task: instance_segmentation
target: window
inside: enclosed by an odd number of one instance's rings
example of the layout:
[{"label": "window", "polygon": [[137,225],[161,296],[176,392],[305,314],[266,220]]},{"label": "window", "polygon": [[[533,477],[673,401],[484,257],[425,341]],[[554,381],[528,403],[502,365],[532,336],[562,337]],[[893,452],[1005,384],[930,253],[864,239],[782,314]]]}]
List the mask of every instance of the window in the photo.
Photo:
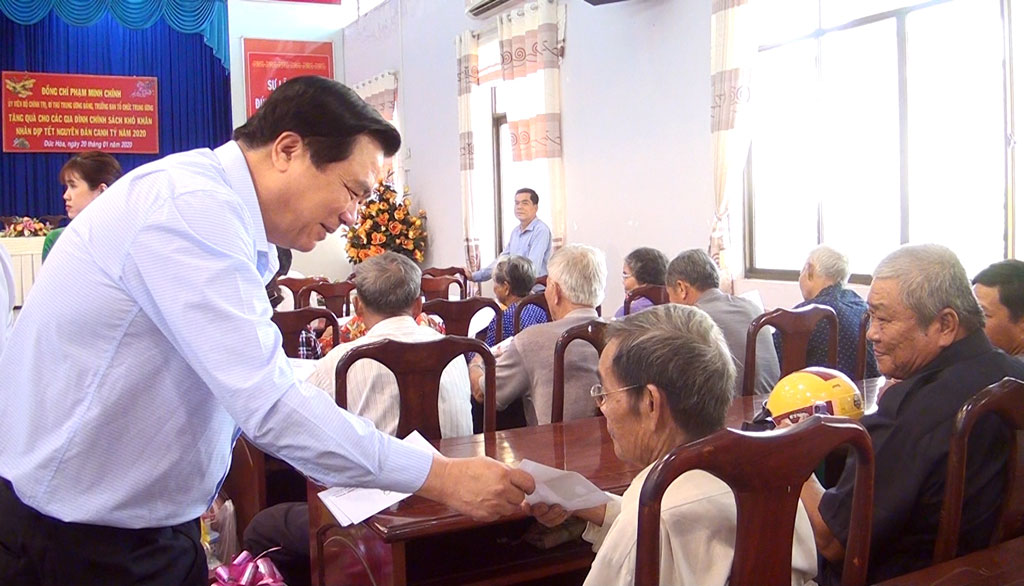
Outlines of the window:
[{"label": "window", "polygon": [[795,278],[810,249],[826,241],[849,255],[853,273],[867,276],[883,256],[903,243],[937,242],[957,252],[969,275],[1012,252],[1012,171],[1006,137],[1011,135],[1010,124],[1004,22],[1011,0],[762,0],[759,4],[759,51],[755,68],[752,137],[746,207],[747,274],[752,277]]}]

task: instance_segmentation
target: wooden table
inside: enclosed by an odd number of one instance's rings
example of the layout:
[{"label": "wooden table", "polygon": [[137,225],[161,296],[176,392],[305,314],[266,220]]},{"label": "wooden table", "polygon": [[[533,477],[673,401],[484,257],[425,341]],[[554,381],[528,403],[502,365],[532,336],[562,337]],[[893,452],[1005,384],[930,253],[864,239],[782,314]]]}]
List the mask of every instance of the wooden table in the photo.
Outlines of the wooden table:
[{"label": "wooden table", "polygon": [[1015,584],[1024,584],[1024,537],[1020,537],[983,550],[883,582],[885,586],[912,586],[922,585],[945,586],[983,585],[1001,586]]},{"label": "wooden table", "polygon": [[[476,522],[438,503],[415,495],[359,525],[341,529],[316,495],[323,488],[310,483],[307,496],[310,505],[312,573],[314,584],[369,584],[367,572],[372,573],[375,584],[511,584],[589,567],[595,557],[588,543],[577,540],[549,550],[540,550],[518,539],[534,521],[519,515],[488,524]],[[450,457],[488,456],[511,465],[526,458],[556,468],[577,471],[603,490],[621,494],[640,470],[617,459],[602,416],[588,419],[447,439],[435,443],[441,453]],[[727,414],[726,426],[735,428],[752,419],[761,409],[764,397],[742,397],[734,400]],[[884,379],[870,379],[860,384],[867,408],[873,408],[880,388],[884,388]],[[325,540],[323,560],[317,551],[317,533]],[[324,581],[318,579],[321,567],[324,571]]]}]

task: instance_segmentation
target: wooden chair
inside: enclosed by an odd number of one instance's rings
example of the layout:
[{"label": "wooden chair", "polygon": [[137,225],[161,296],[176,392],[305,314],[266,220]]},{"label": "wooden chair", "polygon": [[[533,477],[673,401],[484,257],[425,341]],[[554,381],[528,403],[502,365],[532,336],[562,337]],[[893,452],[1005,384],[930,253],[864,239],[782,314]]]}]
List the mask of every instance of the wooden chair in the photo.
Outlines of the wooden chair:
[{"label": "wooden chair", "polygon": [[549,275],[543,275],[541,276],[536,278],[535,281],[535,286],[539,285],[545,287],[547,286],[548,276]]},{"label": "wooden chair", "polygon": [[867,355],[868,349],[867,332],[870,325],[870,315],[866,310],[861,319],[859,327],[859,333],[857,350],[855,368],[855,372],[860,380],[866,379]]},{"label": "wooden chair", "polygon": [[550,321],[550,313],[547,302],[543,292],[529,295],[521,299],[517,305],[513,315],[513,334],[518,334],[521,330],[521,315],[523,311],[527,306],[532,305],[536,306],[542,309],[548,317],[548,321]]},{"label": "wooden chair", "polygon": [[230,469],[222,485],[223,492],[232,500],[236,511],[238,539],[240,544],[243,533],[255,515],[266,507],[267,500],[266,491],[266,481],[265,454],[240,436],[235,442]]},{"label": "wooden chair", "polygon": [[332,327],[332,335],[333,345],[337,346],[339,342],[339,325],[336,317],[330,310],[322,308],[305,307],[291,311],[275,311],[271,318],[281,331],[283,340],[282,344],[287,356],[294,358],[299,358],[300,333],[311,323],[319,319],[325,319],[328,327]]},{"label": "wooden chair", "polygon": [[554,351],[552,400],[551,423],[559,423],[563,421],[565,384],[564,376],[565,364],[565,353],[570,343],[575,340],[586,340],[597,350],[599,357],[605,346],[605,333],[608,325],[606,321],[598,319],[568,328],[557,340]]},{"label": "wooden chair", "polygon": [[807,366],[807,346],[815,327],[820,320],[825,319],[831,326],[831,335],[829,339],[828,361],[833,369],[837,365],[838,342],[838,322],[835,312],[831,307],[815,304],[795,309],[776,309],[765,313],[754,319],[748,329],[744,362],[743,396],[751,396],[755,394],[756,366],[756,341],[759,331],[765,326],[770,325],[778,329],[782,337],[782,354],[780,368],[780,376],[784,376]]},{"label": "wooden chair", "polygon": [[436,299],[449,299],[450,292],[450,288],[453,284],[458,286],[460,299],[466,299],[466,289],[465,284],[461,279],[451,276],[432,277],[428,276],[424,276],[421,280],[421,290],[427,302]]},{"label": "wooden chair", "polygon": [[484,309],[491,309],[495,314],[497,321],[497,326],[495,336],[495,344],[502,341],[503,335],[501,324],[502,309],[493,299],[482,297],[472,297],[461,300],[435,299],[423,304],[422,312],[439,316],[444,322],[446,332],[451,335],[470,336],[469,328],[473,317],[480,311]]},{"label": "wooden chair", "polygon": [[841,445],[849,445],[856,455],[857,465],[849,535],[847,542],[842,581],[845,586],[865,584],[870,541],[874,482],[874,459],[870,437],[859,423],[845,418],[814,416],[787,429],[770,432],[744,432],[732,429],[724,429],[697,441],[678,447],[656,464],[647,477],[640,494],[635,584],[658,584],[660,567],[661,500],[671,483],[686,471],[697,469],[704,470],[728,484],[734,493],[737,508],[735,548],[730,578],[730,584],[787,585],[791,583],[792,541],[801,487],[825,455]]},{"label": "wooden chair", "polygon": [[973,427],[982,416],[995,413],[1015,433],[1011,436],[1009,461],[999,520],[992,538],[991,546],[1024,535],[1024,455],[1019,446],[1019,432],[1024,431],[1024,382],[1006,376],[1002,381],[989,386],[970,399],[960,410],[956,418],[950,444],[943,507],[941,512],[933,559],[934,563],[944,562],[956,556],[959,539],[965,485],[967,445]]},{"label": "wooden chair", "polygon": [[324,299],[326,308],[330,310],[337,317],[344,317],[352,315],[352,307],[350,295],[355,289],[354,283],[346,281],[331,283],[316,283],[303,287],[295,298],[296,307],[306,307],[311,306],[313,292],[319,295]]},{"label": "wooden chair", "polygon": [[291,291],[294,301],[294,308],[299,309],[306,306],[301,304],[304,301],[300,299],[300,293],[303,288],[315,284],[329,282],[325,277],[306,277],[302,278],[282,277],[277,280],[278,285],[284,286]]},{"label": "wooden chair", "polygon": [[434,277],[449,276],[453,276],[457,278],[463,283],[462,298],[465,299],[469,297],[469,288],[462,267],[451,267],[441,268],[433,267],[425,269],[421,272],[425,276]]},{"label": "wooden chair", "polygon": [[667,289],[664,285],[646,285],[635,288],[627,295],[624,301],[623,308],[624,315],[629,315],[631,310],[631,304],[636,300],[642,298],[646,298],[655,305],[667,304],[669,301]]},{"label": "wooden chair", "polygon": [[441,435],[438,411],[438,401],[442,372],[452,360],[469,352],[475,352],[482,356],[485,367],[485,388],[489,390],[485,395],[484,432],[494,432],[496,425],[496,400],[494,391],[496,376],[495,359],[487,345],[473,338],[449,335],[435,341],[412,343],[389,340],[383,340],[355,347],[346,353],[338,363],[336,371],[335,400],[340,407],[347,408],[347,373],[352,364],[361,359],[371,359],[381,363],[395,375],[398,384],[400,400],[400,412],[396,436],[402,438],[416,429],[427,439],[441,440]]},{"label": "wooden chair", "polygon": [[66,224],[69,220],[68,215],[59,214],[57,215],[48,215],[40,216],[39,219],[45,223],[49,223],[53,228],[59,228],[62,224]]}]

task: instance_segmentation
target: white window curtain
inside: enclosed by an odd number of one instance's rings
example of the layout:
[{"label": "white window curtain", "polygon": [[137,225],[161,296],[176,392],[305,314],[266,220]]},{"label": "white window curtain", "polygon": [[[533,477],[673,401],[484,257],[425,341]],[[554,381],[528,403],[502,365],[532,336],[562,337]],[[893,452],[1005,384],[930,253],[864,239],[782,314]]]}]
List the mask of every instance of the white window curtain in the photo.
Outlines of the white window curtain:
[{"label": "white window curtain", "polygon": [[496,17],[501,56],[502,103],[509,125],[514,173],[540,181],[542,185],[527,185],[540,193],[542,200],[547,200],[554,249],[565,244],[566,214],[562,149],[560,89],[560,62],[564,45],[564,7],[553,0],[540,0]]},{"label": "white window curtain", "polygon": [[739,249],[731,247],[730,222],[730,203],[741,201],[745,168],[751,139],[749,115],[751,73],[757,53],[757,41],[749,0],[712,0],[712,39],[711,62],[712,107],[711,117],[713,174],[716,209],[710,237],[709,252],[721,268],[723,290],[731,291],[733,278],[741,272],[742,260]]},{"label": "white window curtain", "polygon": [[[353,90],[385,119],[393,124],[401,134],[402,130],[400,122],[398,103],[398,80],[397,73],[393,71],[385,71],[353,86]],[[393,173],[393,178],[396,190],[400,194],[404,193],[405,179],[401,151],[391,159],[390,169]]]},{"label": "white window curtain", "polygon": [[[503,164],[502,175],[521,183],[503,190],[527,187],[535,189],[541,197],[539,215],[551,226],[554,247],[564,244],[566,229],[565,201],[561,141],[559,64],[564,42],[564,8],[554,0],[539,0],[495,17],[494,27],[483,33],[467,31],[456,39],[462,204],[466,264],[475,270],[490,260],[496,252],[490,245],[494,216],[494,172],[492,142],[492,88],[497,99],[496,111],[506,113],[509,135],[501,144],[502,153],[512,153]],[[505,211],[506,220],[512,218],[510,209]],[[506,231],[512,226],[506,221]]]}]

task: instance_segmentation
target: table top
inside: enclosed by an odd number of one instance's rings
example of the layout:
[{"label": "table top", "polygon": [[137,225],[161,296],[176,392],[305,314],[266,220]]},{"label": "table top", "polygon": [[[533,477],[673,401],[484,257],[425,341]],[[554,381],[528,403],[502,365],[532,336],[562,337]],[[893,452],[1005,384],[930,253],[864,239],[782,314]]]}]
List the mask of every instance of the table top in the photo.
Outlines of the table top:
[{"label": "table top", "polygon": [[1024,583],[1024,537],[1020,537],[983,550],[886,581],[880,585],[889,586],[931,585],[936,586],[999,585],[1020,584]]},{"label": "table top", "polygon": [[[641,469],[617,459],[603,416],[574,421],[513,429],[487,434],[445,439],[434,443],[442,454],[451,457],[488,456],[510,465],[526,459],[557,468],[579,472],[602,490],[621,494]],[[457,530],[482,525],[436,502],[415,495],[367,520],[366,524],[388,542],[399,541],[421,536]],[[765,397],[741,397],[734,400],[726,415],[726,427],[739,428],[743,421],[750,421],[761,409]],[[858,386],[865,397],[866,410],[873,410],[880,390],[887,386],[884,377],[859,382]],[[506,521],[517,517],[507,517],[500,521]]]}]

